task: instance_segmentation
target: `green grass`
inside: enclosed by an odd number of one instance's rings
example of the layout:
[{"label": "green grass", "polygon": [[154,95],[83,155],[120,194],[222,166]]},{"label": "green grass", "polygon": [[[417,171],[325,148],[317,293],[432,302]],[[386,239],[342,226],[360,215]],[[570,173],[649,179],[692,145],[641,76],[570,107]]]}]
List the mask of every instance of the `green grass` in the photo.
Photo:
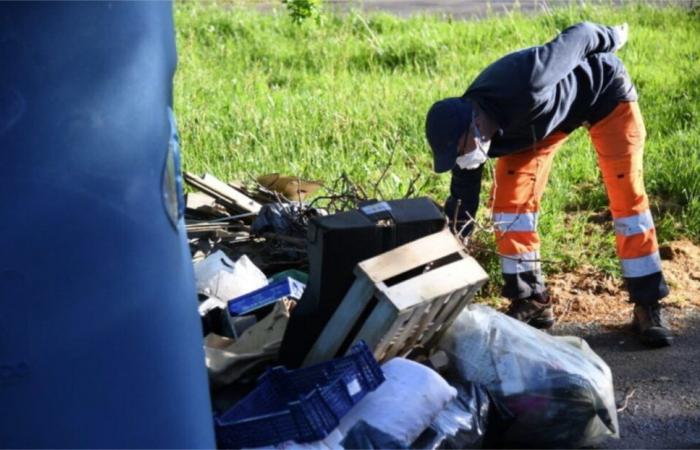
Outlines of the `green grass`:
[{"label": "green grass", "polygon": [[[394,162],[380,189],[386,198],[403,196],[411,179],[420,174],[421,193],[442,200],[447,193],[450,177],[433,175],[429,151],[423,133],[425,112],[436,99],[460,94],[484,67],[507,52],[548,41],[566,26],[584,20],[608,24],[630,23],[630,42],[619,52],[637,86],[648,133],[646,152],[646,183],[654,208],[661,242],[684,236],[700,241],[700,13],[676,8],[656,9],[647,6],[605,7],[570,7],[545,15],[530,16],[516,12],[477,21],[460,21],[421,16],[403,20],[384,14],[365,16],[355,12],[342,17],[323,16],[323,21],[295,26],[285,12],[266,14],[209,4],[177,3],[175,11],[179,64],[175,82],[175,107],[179,123],[186,171],[213,173],[225,179],[245,179],[268,172],[282,172],[331,182],[344,172],[361,185],[372,186],[394,151]],[[548,271],[566,270],[583,263],[594,263],[617,274],[612,226],[590,220],[606,210],[606,197],[587,133],[578,129],[557,156],[543,204],[541,226],[543,259],[558,261],[548,267]],[[495,258],[488,256],[481,261],[496,273]],[[492,239],[481,236],[481,241],[492,244]]]}]

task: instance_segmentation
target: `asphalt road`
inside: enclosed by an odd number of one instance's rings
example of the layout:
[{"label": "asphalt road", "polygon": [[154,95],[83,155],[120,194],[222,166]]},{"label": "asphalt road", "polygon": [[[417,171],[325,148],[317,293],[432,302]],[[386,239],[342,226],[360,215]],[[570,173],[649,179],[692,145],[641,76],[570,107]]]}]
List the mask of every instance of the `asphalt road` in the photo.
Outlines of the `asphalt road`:
[{"label": "asphalt road", "polygon": [[628,399],[627,408],[619,415],[621,440],[610,440],[605,444],[609,448],[674,448],[681,449],[700,448],[700,313],[694,312],[676,320],[679,324],[673,347],[649,350],[640,345],[629,329],[611,330],[595,326],[583,326],[569,325],[555,329],[555,334],[571,334],[585,338],[590,345],[609,365],[613,373],[616,396],[621,405],[624,398],[634,389],[634,394]]},{"label": "asphalt road", "polygon": [[444,0],[440,1],[428,0],[366,0],[362,1],[352,0],[330,0],[325,3],[335,10],[347,10],[353,8],[358,8],[368,11],[383,11],[402,16],[406,16],[417,13],[445,14],[460,18],[482,17],[490,12],[502,13],[513,9],[515,4],[519,3],[521,11],[534,12],[541,11],[557,4],[565,4],[567,0],[552,0],[548,1],[538,0],[522,0],[518,2],[512,0],[493,0],[489,1],[469,0]]},{"label": "asphalt road", "polygon": [[[554,7],[576,3],[592,5],[597,3],[608,4],[613,3],[617,4],[624,3],[625,0],[487,0],[323,0],[324,7],[333,11],[342,12],[354,9],[358,9],[369,12],[383,11],[404,17],[419,13],[447,15],[457,18],[478,18],[493,13],[502,13],[511,10],[517,6],[522,12],[533,13],[542,12]],[[673,4],[688,6],[700,4],[700,0],[639,0],[644,2],[663,6]],[[280,7],[279,1],[267,1],[254,6],[261,9],[268,9],[272,7]]]}]

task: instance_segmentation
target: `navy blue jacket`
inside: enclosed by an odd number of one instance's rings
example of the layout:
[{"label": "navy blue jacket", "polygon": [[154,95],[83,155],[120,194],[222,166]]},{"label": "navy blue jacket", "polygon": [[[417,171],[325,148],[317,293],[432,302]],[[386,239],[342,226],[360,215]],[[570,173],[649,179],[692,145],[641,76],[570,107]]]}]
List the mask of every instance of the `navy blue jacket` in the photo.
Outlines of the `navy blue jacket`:
[{"label": "navy blue jacket", "polygon": [[[488,66],[467,89],[463,97],[479,105],[498,125],[500,130],[492,140],[489,157],[498,157],[526,150],[555,131],[571,132],[585,122],[593,124],[611,112],[620,101],[637,101],[637,94],[621,60],[613,52],[620,44],[620,39],[614,28],[585,22],[569,27],[547,44],[516,51],[505,56]],[[452,171],[452,181],[446,211],[450,219],[454,219],[457,202],[461,204],[456,216],[462,221],[468,212],[474,217],[478,206],[482,169],[464,170],[456,166]]]}]

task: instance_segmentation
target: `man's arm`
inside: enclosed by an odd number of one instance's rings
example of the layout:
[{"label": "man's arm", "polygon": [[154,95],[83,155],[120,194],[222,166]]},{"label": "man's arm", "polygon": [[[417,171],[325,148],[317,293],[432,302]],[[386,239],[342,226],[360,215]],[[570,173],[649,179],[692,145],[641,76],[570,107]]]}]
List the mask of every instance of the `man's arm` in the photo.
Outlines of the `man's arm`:
[{"label": "man's arm", "polygon": [[[481,181],[484,165],[474,170],[465,170],[455,166],[452,170],[452,177],[450,187],[450,195],[447,200],[445,206],[445,213],[451,225],[459,231],[465,222],[471,217],[475,217],[479,204]],[[463,231],[462,235],[465,236],[469,234],[474,226],[470,226]],[[457,224],[451,223],[457,218]]]},{"label": "man's arm", "polygon": [[535,47],[531,83],[532,88],[538,90],[555,84],[567,75],[586,58],[593,54],[617,51],[625,43],[627,36],[627,25],[611,27],[588,22],[584,22],[572,26],[566,29],[553,40],[543,46]]}]

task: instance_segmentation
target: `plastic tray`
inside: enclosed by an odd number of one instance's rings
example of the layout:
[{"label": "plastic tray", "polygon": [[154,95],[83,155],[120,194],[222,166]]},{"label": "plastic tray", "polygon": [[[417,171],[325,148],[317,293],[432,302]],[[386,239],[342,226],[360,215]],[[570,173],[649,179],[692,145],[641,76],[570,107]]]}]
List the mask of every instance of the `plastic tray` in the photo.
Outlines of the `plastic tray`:
[{"label": "plastic tray", "polygon": [[286,277],[261,288],[228,301],[227,305],[229,313],[233,316],[244,315],[262,307],[278,301],[283,298],[289,297],[298,300],[300,299],[306,286],[302,283],[290,277]]},{"label": "plastic tray", "polygon": [[384,380],[384,375],[367,345],[361,341],[352,348],[349,355],[310,367],[290,371],[282,367],[272,368],[262,375],[256,388],[236,405],[222,414],[215,416],[216,432],[219,447],[226,448],[259,447],[293,440],[299,443],[321,440],[337,427],[340,419],[369,392],[377,388]]}]

